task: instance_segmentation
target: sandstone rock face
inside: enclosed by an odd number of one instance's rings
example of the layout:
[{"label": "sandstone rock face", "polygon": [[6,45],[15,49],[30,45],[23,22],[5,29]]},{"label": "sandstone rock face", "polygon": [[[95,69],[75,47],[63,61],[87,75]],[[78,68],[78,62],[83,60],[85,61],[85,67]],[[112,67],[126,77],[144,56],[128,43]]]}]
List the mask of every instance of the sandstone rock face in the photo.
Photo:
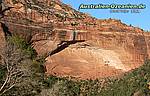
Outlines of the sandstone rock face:
[{"label": "sandstone rock face", "polygon": [[2,24],[0,22],[0,63],[2,58],[1,57],[2,51],[4,47],[6,42],[5,41],[5,34],[2,27]]},{"label": "sandstone rock face", "polygon": [[0,49],[4,47],[5,41],[5,34],[2,27],[1,28],[2,25],[0,23]]},{"label": "sandstone rock face", "polygon": [[81,45],[85,45],[83,44],[75,45],[71,45],[67,48],[60,52],[54,55],[47,58],[47,63],[46,61],[47,67],[47,74],[51,74],[59,76],[70,76],[77,77],[81,79],[86,79],[93,78],[91,79],[106,77],[112,76],[124,73],[136,68],[140,67],[148,57],[149,52],[148,51],[147,41],[143,35],[142,34],[138,34],[114,33],[104,33],[104,34],[100,32],[99,35],[94,36],[92,40],[86,41],[87,45],[91,45],[87,47]]},{"label": "sandstone rock face", "polygon": [[27,41],[31,43],[36,50],[39,56],[43,55],[48,56],[46,59],[46,63],[47,75],[66,76],[72,76],[81,79],[92,79],[101,78],[119,75],[139,67],[143,64],[146,59],[150,59],[150,33],[146,32],[139,28],[127,25],[123,23],[119,20],[111,19],[97,19],[90,16],[84,13],[79,12],[75,10],[69,6],[64,4],[58,0],[28,0],[28,3],[24,2],[27,0],[16,1],[15,3],[9,0],[11,5],[16,7],[11,10],[7,12],[7,16],[0,21],[5,22],[6,26],[7,25],[10,31],[14,35],[18,35],[22,37]]},{"label": "sandstone rock face", "polygon": [[[123,65],[121,61],[118,57],[119,54],[118,54],[112,50],[107,50],[99,48],[90,47],[88,48],[67,48],[61,52],[47,58],[47,74],[51,74],[61,76],[72,76],[81,79],[95,79],[101,77],[115,76],[114,75],[130,70],[125,66]],[[109,55],[112,54],[112,56]]]}]

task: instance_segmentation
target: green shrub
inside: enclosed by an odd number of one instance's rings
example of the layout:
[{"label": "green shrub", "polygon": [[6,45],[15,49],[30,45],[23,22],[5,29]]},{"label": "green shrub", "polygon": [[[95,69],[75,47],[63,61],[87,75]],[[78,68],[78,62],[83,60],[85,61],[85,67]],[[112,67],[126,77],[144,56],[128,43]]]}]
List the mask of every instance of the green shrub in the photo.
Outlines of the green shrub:
[{"label": "green shrub", "polygon": [[13,4],[15,4],[19,2],[16,0],[12,0]]},{"label": "green shrub", "polygon": [[43,83],[44,83],[46,87],[52,88],[55,83],[58,82],[58,78],[54,76],[50,76],[46,79],[45,79]]},{"label": "green shrub", "polygon": [[0,67],[0,81],[1,83],[6,73],[6,68],[4,68],[1,64]]},{"label": "green shrub", "polygon": [[103,89],[100,95],[103,96],[108,96],[113,94],[113,96],[131,96],[136,92],[141,92],[139,93],[143,96],[150,96],[150,90],[148,88],[148,83],[150,80],[150,61],[147,62],[141,67],[127,74],[123,77],[119,79],[112,80],[110,85],[108,85],[106,89]]},{"label": "green shrub", "polygon": [[[24,67],[29,69],[31,71],[28,77],[24,77],[24,82],[22,82],[24,86],[18,88],[23,88],[19,90],[21,91],[20,92],[28,89],[28,91],[32,90],[30,89],[37,90],[36,92],[40,92],[35,94],[39,94],[43,87],[44,90],[45,88],[48,89],[56,88],[54,86],[55,84],[59,85],[59,89],[57,85],[57,87],[59,90],[59,92],[56,92],[60,95],[58,96],[132,96],[136,93],[141,94],[138,96],[150,96],[150,91],[148,88],[148,84],[150,81],[150,60],[147,60],[143,66],[132,71],[117,79],[113,79],[105,78],[106,81],[104,85],[102,86],[101,82],[98,80],[72,80],[65,78],[61,78],[53,76],[49,76],[48,78],[44,79],[44,69],[42,65],[45,61],[45,59],[44,58],[40,58],[42,59],[34,60],[35,59],[30,60],[29,64],[24,64],[29,67]],[[9,40],[11,43],[16,45],[27,55],[32,58],[37,55],[36,54],[36,53],[32,46],[27,43],[22,39],[18,37],[11,37]],[[3,68],[0,68],[0,80],[4,78],[3,77],[5,74],[5,70],[4,72]],[[28,88],[29,85],[32,88]],[[28,87],[24,89],[24,87]],[[25,92],[28,93],[30,92]]]},{"label": "green shrub", "polygon": [[21,49],[24,54],[28,56],[28,57],[34,59],[32,58],[36,57],[37,53],[36,52],[32,47],[30,44],[29,44],[23,39],[18,36],[12,36],[14,37],[10,37],[9,40],[10,43],[14,44]]},{"label": "green shrub", "polygon": [[127,73],[122,77],[121,77],[118,79],[112,79],[106,78],[105,81],[106,81],[104,85],[102,86],[101,82],[98,80],[76,80],[78,81],[73,80],[69,80],[65,78],[59,78],[51,76],[49,77],[45,83],[47,83],[50,89],[51,88],[52,88],[55,83],[56,85],[56,82],[61,82],[59,86],[59,95],[62,96],[132,96],[136,93],[141,94],[138,96],[150,96],[150,91],[148,88],[148,84],[150,81],[150,61],[147,61],[144,65],[137,69],[136,69],[129,73]]}]

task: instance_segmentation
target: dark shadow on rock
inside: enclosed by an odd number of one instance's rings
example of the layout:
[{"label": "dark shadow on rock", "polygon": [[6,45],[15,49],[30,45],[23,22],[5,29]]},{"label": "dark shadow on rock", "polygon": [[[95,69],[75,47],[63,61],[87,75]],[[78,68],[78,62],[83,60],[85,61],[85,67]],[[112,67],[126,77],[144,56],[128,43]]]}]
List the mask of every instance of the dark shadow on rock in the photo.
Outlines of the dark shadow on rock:
[{"label": "dark shadow on rock", "polygon": [[54,54],[58,53],[66,48],[70,45],[80,42],[85,42],[85,40],[75,40],[71,41],[61,41],[60,45],[59,43],[56,49],[50,52],[49,52],[47,57],[50,56],[54,55]]},{"label": "dark shadow on rock", "polygon": [[1,23],[1,26],[6,37],[8,36],[12,36],[11,32],[10,32],[8,27],[3,23]]}]

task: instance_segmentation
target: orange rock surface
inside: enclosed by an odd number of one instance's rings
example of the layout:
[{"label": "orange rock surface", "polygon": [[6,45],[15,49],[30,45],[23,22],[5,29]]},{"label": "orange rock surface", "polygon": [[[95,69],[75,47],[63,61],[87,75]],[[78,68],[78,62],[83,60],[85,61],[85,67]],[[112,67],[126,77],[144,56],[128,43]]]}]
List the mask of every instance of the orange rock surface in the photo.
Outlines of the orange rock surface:
[{"label": "orange rock surface", "polygon": [[[81,79],[92,79],[116,76],[124,73],[139,67],[143,64],[145,60],[150,58],[150,35],[148,32],[144,32],[142,29],[124,24],[119,20],[111,19],[97,19],[88,15],[84,13],[79,12],[67,5],[62,3],[60,0],[35,0],[27,3],[23,0],[13,3],[12,0],[6,1],[8,2],[10,1],[11,6],[15,6],[13,9],[7,12],[7,16],[0,21],[5,22],[12,34],[16,35],[16,34],[22,37],[27,41],[31,43],[36,50],[39,55],[51,54],[46,59],[46,63],[47,75],[66,76],[70,76],[75,77]],[[73,36],[73,32],[76,32],[75,41],[72,41]]]}]

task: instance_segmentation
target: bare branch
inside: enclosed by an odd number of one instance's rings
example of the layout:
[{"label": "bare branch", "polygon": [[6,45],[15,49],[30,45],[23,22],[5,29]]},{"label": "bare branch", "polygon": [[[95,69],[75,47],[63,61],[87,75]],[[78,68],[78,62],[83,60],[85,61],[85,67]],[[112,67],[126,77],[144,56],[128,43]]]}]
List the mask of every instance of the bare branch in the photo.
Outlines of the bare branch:
[{"label": "bare branch", "polygon": [[19,67],[23,58],[23,55],[19,53],[19,51],[17,47],[10,43],[7,43],[5,48],[4,48],[2,56],[3,64],[4,65],[5,65],[7,70],[6,75],[6,79],[5,79],[3,84],[2,85],[1,87],[0,85],[0,95],[5,93],[11,89],[21,80],[24,73],[23,72]]}]

